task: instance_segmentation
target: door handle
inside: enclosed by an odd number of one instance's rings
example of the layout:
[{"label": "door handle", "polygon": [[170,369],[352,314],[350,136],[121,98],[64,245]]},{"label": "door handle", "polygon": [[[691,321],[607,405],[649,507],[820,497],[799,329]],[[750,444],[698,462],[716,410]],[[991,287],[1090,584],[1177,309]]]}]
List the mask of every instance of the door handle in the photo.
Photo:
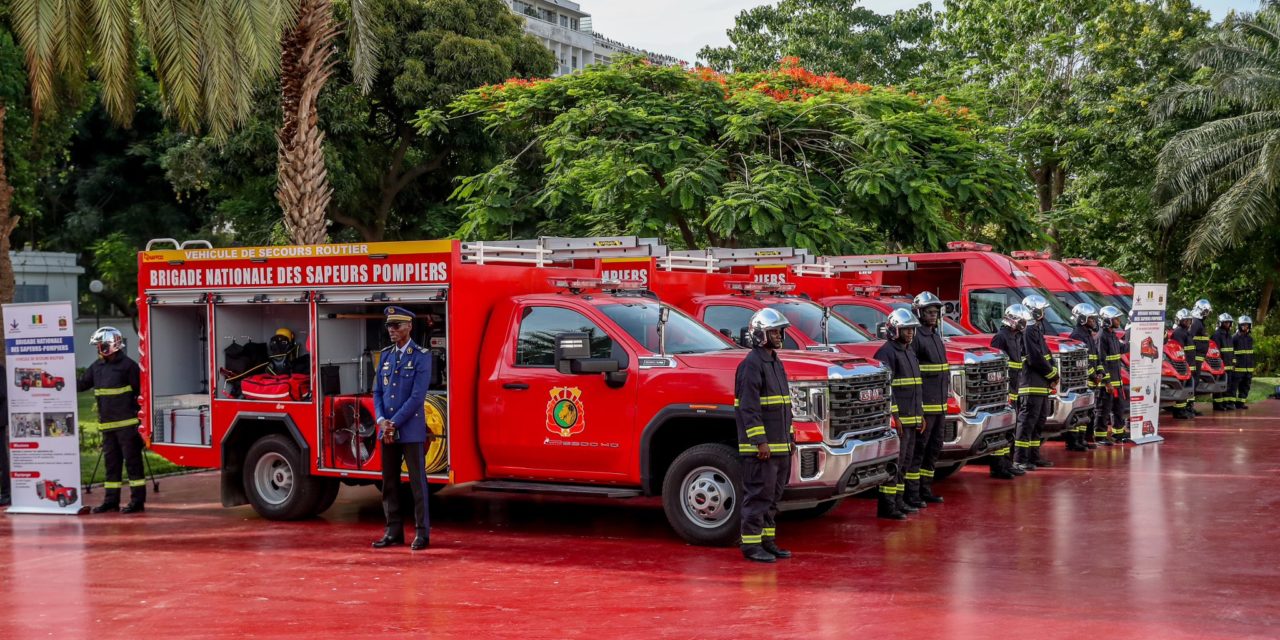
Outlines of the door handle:
[{"label": "door handle", "polygon": [[513,390],[529,390],[529,385],[525,383],[506,383],[502,385],[504,389]]}]

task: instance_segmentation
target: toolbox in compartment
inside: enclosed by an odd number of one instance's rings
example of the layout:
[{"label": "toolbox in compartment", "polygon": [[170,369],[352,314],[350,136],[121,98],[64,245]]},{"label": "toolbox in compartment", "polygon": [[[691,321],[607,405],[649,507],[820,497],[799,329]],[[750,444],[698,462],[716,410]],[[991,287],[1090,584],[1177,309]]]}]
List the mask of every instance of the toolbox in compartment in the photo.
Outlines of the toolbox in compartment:
[{"label": "toolbox in compartment", "polygon": [[153,437],[153,441],[169,444],[210,445],[211,429],[209,405],[197,407],[177,407],[155,410]]}]

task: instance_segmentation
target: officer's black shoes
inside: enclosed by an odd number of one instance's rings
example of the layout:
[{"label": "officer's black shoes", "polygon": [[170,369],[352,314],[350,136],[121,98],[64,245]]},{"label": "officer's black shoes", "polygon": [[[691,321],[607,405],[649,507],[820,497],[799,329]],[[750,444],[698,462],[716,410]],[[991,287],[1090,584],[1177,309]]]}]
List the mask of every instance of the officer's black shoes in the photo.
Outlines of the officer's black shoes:
[{"label": "officer's black shoes", "polygon": [[120,513],[125,514],[141,513],[145,511],[145,503],[136,503],[132,502],[120,509]]},{"label": "officer's black shoes", "polygon": [[396,536],[389,533],[386,534],[380,539],[372,543],[373,548],[383,548],[391,546],[397,546],[405,544],[403,536]]},{"label": "officer's black shoes", "polygon": [[742,553],[745,559],[757,562],[770,563],[776,562],[776,556],[769,552],[760,544],[742,545]]},{"label": "officer's black shoes", "polygon": [[425,549],[429,547],[429,536],[417,535],[410,545],[410,549],[416,551]]},{"label": "officer's black shoes", "polygon": [[765,551],[779,559],[788,559],[792,557],[792,553],[788,550],[778,547],[775,541],[771,539],[766,539],[762,542],[761,546]]},{"label": "officer's black shoes", "polygon": [[1088,451],[1088,447],[1084,445],[1082,441],[1072,439],[1067,442],[1066,450],[1076,452],[1084,452]]},{"label": "officer's black shoes", "polygon": [[1090,440],[1085,442],[1086,450],[1096,450],[1100,444],[1095,440]]},{"label": "officer's black shoes", "polygon": [[909,503],[904,502],[895,506],[902,513],[909,516],[917,513],[920,511],[920,507],[917,507]]},{"label": "officer's black shoes", "polygon": [[1114,445],[1110,438],[1105,437],[1098,440],[1097,443],[1098,446],[1103,446],[1108,447]]},{"label": "officer's black shoes", "polygon": [[120,506],[118,502],[112,502],[110,503],[104,503],[91,509],[91,513],[95,514],[104,513],[112,513],[120,511]]},{"label": "officer's black shoes", "polygon": [[1246,410],[1249,408],[1247,404],[1242,402],[1238,403],[1236,403],[1236,408],[1240,410]]}]

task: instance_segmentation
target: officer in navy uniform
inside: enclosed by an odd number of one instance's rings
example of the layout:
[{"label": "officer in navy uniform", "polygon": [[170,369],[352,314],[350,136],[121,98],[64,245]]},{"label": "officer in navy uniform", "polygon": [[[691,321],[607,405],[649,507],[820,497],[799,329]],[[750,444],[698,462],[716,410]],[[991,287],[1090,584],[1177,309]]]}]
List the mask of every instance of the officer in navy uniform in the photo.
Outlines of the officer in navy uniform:
[{"label": "officer in navy uniform", "polygon": [[376,419],[382,444],[383,507],[386,520],[385,536],[372,544],[375,549],[404,544],[403,521],[400,505],[400,480],[402,463],[407,468],[414,504],[415,537],[411,545],[412,551],[429,547],[428,495],[425,468],[425,444],[434,437],[426,427],[424,405],[431,376],[431,359],[428,349],[417,346],[410,337],[415,314],[399,306],[387,306],[384,311],[386,328],[392,344],[381,351],[373,392]]}]

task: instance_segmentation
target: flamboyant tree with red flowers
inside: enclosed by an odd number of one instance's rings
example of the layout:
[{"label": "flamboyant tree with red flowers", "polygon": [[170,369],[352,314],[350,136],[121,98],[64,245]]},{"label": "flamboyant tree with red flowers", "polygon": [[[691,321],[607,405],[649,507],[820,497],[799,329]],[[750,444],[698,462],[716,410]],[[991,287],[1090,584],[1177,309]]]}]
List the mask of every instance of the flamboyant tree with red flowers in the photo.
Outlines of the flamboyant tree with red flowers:
[{"label": "flamboyant tree with red flowers", "polygon": [[923,96],[808,71],[792,58],[768,72],[734,74],[656,66],[634,59],[550,80],[514,80],[468,92],[454,103],[451,116],[424,110],[419,125],[425,128],[445,126],[450,118],[477,118],[507,149],[506,157],[489,171],[462,179],[453,196],[464,214],[461,236],[478,238],[618,234],[668,237],[687,246],[792,245],[830,253],[894,247],[936,249],[955,237],[978,238],[1015,246],[1036,233],[1030,219],[1035,204],[1014,159],[974,115],[953,106],[942,96]]}]

